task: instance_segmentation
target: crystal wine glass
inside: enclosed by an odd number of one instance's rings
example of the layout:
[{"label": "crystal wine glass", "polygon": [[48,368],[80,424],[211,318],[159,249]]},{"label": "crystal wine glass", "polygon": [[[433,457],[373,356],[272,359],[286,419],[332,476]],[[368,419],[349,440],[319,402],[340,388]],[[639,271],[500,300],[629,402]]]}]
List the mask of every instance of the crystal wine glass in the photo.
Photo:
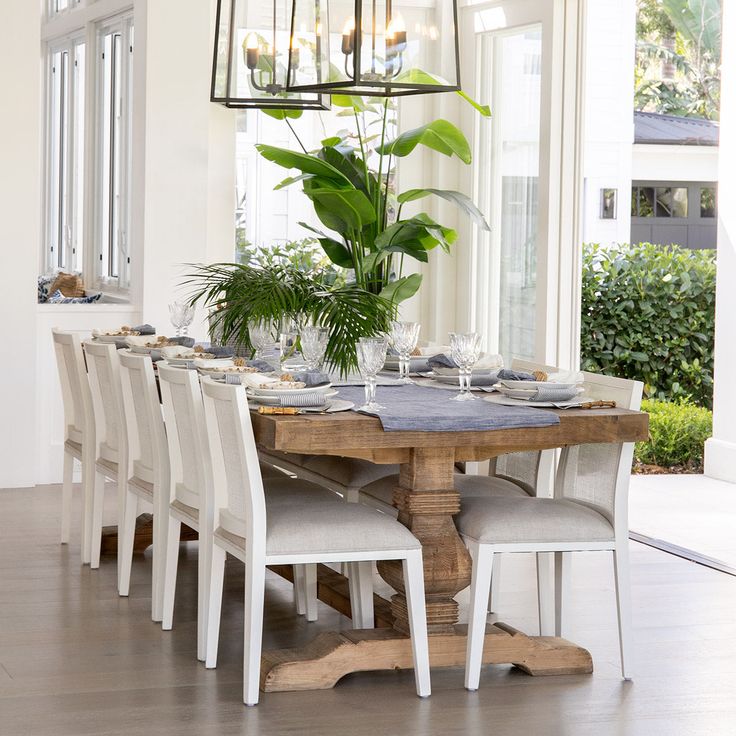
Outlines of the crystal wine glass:
[{"label": "crystal wine glass", "polygon": [[195,311],[195,307],[184,302],[180,301],[176,301],[168,305],[171,320],[172,324],[176,330],[176,337],[187,336],[189,326],[193,322]]},{"label": "crystal wine glass", "polygon": [[385,408],[377,403],[375,399],[376,389],[376,376],[384,364],[386,356],[387,342],[382,336],[373,338],[360,338],[356,345],[357,359],[359,371],[365,382],[365,402],[358,410],[375,413]]},{"label": "crystal wine glass", "polygon": [[470,390],[472,374],[472,369],[480,355],[481,336],[477,333],[471,332],[467,333],[450,333],[450,340],[451,354],[459,370],[460,393],[452,397],[451,400],[462,401],[476,400]]},{"label": "crystal wine glass", "polygon": [[323,362],[329,338],[329,328],[312,325],[307,325],[302,328],[300,334],[300,339],[302,354],[309,370],[319,370]]},{"label": "crystal wine glass", "polygon": [[391,330],[389,334],[390,345],[395,349],[399,356],[399,377],[398,382],[404,384],[410,384],[414,383],[409,376],[410,368],[410,357],[417,344],[420,328],[420,324],[416,322],[408,322],[396,321],[391,323]]},{"label": "crystal wine glass", "polygon": [[273,326],[271,322],[267,320],[256,321],[250,322],[248,327],[251,344],[255,350],[254,359],[263,359],[266,349],[270,347],[274,344],[273,330]]}]

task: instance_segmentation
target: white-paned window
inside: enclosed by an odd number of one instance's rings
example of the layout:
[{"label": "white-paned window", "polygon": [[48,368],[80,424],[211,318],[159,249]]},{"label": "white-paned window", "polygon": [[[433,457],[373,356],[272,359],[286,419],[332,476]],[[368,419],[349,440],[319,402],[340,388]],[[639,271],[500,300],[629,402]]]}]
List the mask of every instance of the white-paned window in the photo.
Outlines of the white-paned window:
[{"label": "white-paned window", "polygon": [[47,0],[47,13],[50,18],[60,13],[62,13],[75,7],[80,5],[80,0]]},{"label": "white-paned window", "polygon": [[85,71],[85,43],[78,39],[50,46],[48,54],[47,81],[46,159],[47,163],[45,221],[45,267],[49,269],[82,270],[84,234],[84,201]]},{"label": "white-paned window", "polygon": [[125,289],[129,288],[130,256],[129,248],[130,216],[130,186],[131,152],[130,147],[133,47],[133,27],[131,18],[124,18],[100,28],[98,36],[96,122],[97,130],[95,205],[95,242],[97,246],[95,272],[99,287]]}]

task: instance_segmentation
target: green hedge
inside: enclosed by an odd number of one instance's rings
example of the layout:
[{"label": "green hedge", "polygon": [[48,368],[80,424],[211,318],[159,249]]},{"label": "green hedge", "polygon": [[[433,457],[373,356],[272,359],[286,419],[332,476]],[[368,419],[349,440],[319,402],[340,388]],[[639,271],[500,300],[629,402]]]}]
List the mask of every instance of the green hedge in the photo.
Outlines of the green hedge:
[{"label": "green hedge", "polygon": [[652,400],[643,400],[641,409],[649,413],[649,441],[636,443],[635,459],[642,463],[666,467],[683,466],[696,471],[702,467],[705,440],[712,435],[712,413],[707,409],[684,402],[677,403]]},{"label": "green hedge", "polygon": [[582,369],[645,381],[645,396],[663,399],[686,399],[706,407],[712,407],[715,282],[715,255],[713,251],[691,250],[675,246],[660,246],[644,243],[604,248],[597,244],[584,245],[582,296],[581,351]]}]

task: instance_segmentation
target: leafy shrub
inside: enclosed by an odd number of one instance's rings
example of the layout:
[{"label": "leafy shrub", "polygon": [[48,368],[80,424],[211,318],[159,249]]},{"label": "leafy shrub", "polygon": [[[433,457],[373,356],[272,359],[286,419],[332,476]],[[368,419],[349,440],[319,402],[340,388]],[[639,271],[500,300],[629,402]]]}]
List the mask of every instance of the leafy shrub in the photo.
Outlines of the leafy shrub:
[{"label": "leafy shrub", "polygon": [[645,442],[637,442],[635,449],[635,459],[642,463],[657,465],[665,467],[684,466],[697,471],[702,466],[705,440],[712,435],[712,413],[708,409],[685,402],[667,402],[655,400],[643,400],[641,409],[649,413],[649,440]]},{"label": "leafy shrub", "polygon": [[604,248],[597,244],[584,245],[583,266],[581,337],[582,369],[645,381],[645,396],[662,399],[688,399],[699,405],[712,406],[715,281],[715,252],[643,243]]}]

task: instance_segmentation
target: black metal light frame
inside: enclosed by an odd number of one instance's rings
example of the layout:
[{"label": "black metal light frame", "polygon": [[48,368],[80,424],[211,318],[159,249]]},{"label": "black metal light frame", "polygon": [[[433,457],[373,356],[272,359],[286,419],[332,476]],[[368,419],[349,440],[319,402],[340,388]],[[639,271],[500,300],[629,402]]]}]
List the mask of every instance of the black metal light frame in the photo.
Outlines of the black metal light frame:
[{"label": "black metal light frame", "polygon": [[[291,90],[285,83],[283,87],[287,97],[276,94],[270,97],[231,97],[232,66],[233,62],[234,46],[237,42],[236,36],[235,15],[237,0],[230,0],[230,13],[228,29],[227,56],[227,69],[224,95],[217,95],[218,52],[219,48],[223,0],[217,0],[214,46],[212,68],[210,101],[232,109],[310,110],[330,110],[330,97],[319,90]],[[293,95],[302,91],[317,92],[316,99],[301,99]],[[291,72],[292,55],[290,51],[287,77]],[[294,0],[292,0],[292,20],[293,18],[293,6]]]},{"label": "black metal light frame", "polygon": [[[455,84],[427,84],[371,80],[362,80],[360,75],[361,51],[363,43],[362,18],[364,0],[353,0],[354,5],[355,35],[353,55],[352,79],[330,82],[318,81],[312,84],[289,84],[293,77],[290,54],[287,72],[286,91],[301,92],[314,92],[345,95],[387,97],[450,92],[461,90],[460,75],[458,12],[457,0],[451,0],[453,9],[455,55]],[[295,37],[296,9],[298,0],[292,0],[290,39]],[[387,18],[391,18],[392,0],[386,0],[386,8]],[[321,35],[317,34],[317,56],[321,62],[320,49]],[[319,17],[319,0],[314,0],[317,10],[316,17]],[[331,31],[327,26],[327,36]]]}]

